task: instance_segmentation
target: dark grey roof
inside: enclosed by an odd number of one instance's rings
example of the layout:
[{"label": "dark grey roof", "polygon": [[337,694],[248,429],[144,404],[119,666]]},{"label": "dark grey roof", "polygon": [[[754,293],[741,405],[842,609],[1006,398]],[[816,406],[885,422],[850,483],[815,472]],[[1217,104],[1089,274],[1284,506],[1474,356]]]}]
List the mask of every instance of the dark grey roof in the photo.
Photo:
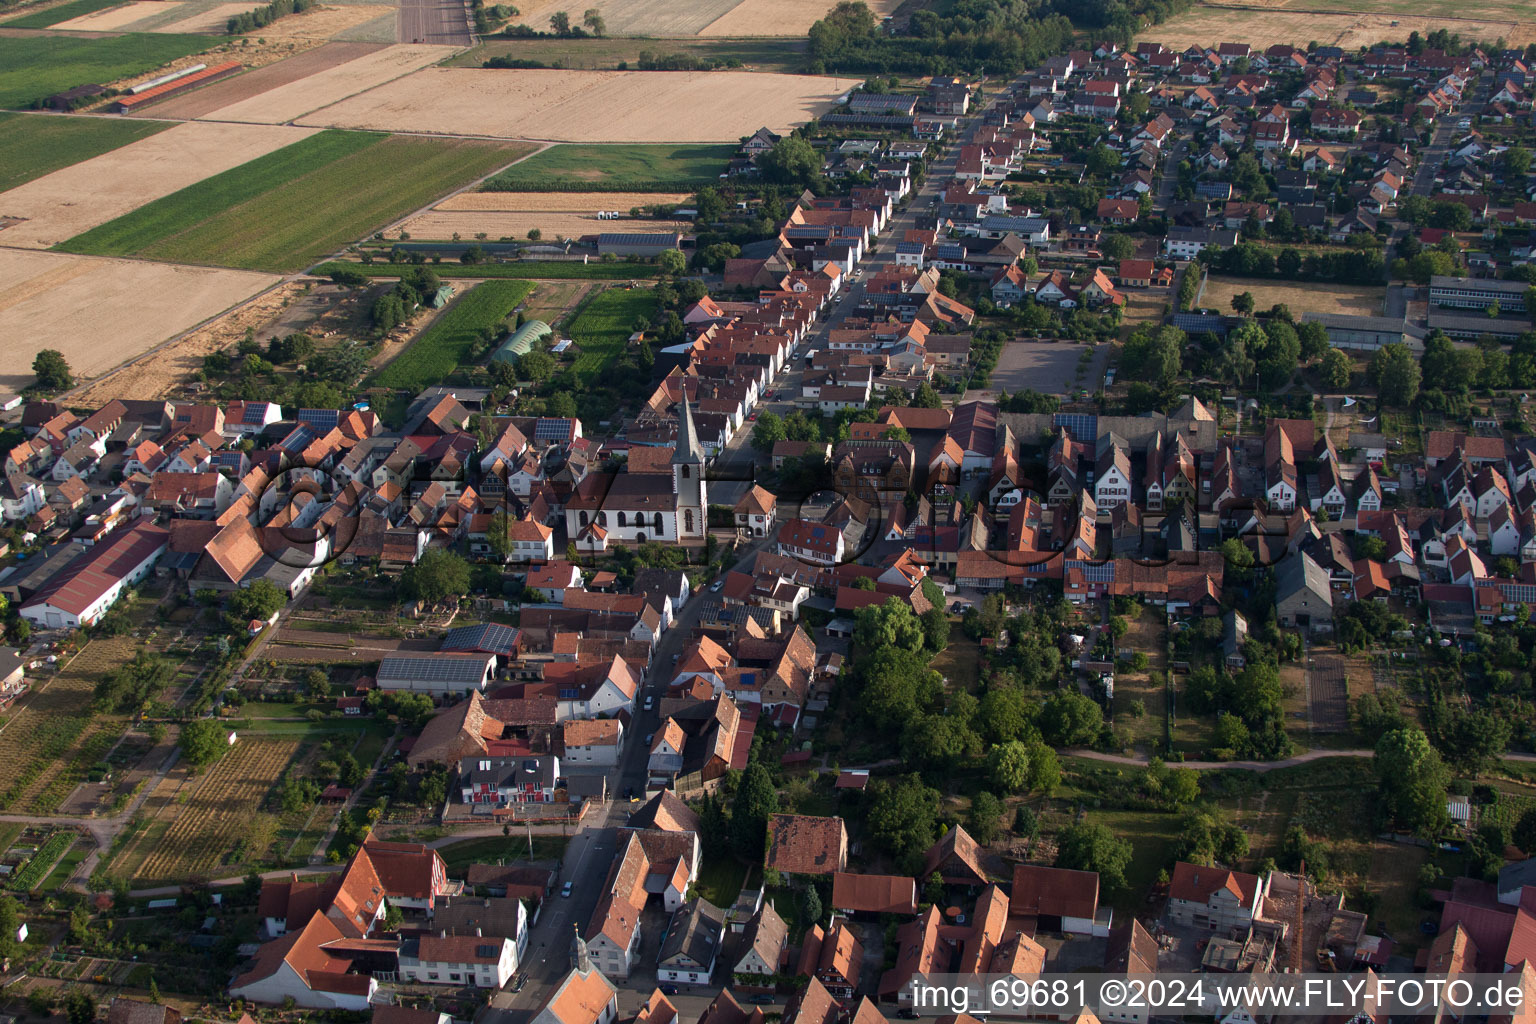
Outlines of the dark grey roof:
[{"label": "dark grey roof", "polygon": [[383,657],[376,678],[381,686],[388,680],[405,680],[469,686],[480,684],[484,678],[488,655],[428,653],[397,653]]},{"label": "dark grey roof", "polygon": [[440,646],[442,651],[487,653],[510,656],[516,648],[519,633],[517,629],[496,623],[483,623],[458,627],[449,631],[445,636]]},{"label": "dark grey roof", "polygon": [[549,755],[536,755],[521,757],[490,757],[481,755],[463,758],[460,763],[460,786],[487,784],[499,789],[510,785],[520,788],[523,783],[534,783],[543,788],[553,787],[557,778],[558,759]]},{"label": "dark grey roof", "polygon": [[603,245],[621,244],[626,245],[637,245],[676,246],[682,237],[677,233],[600,233],[598,237],[598,244]]},{"label": "dark grey roof", "polygon": [[520,919],[525,920],[521,911],[521,901],[514,897],[443,896],[435,901],[431,925],[434,930],[445,931],[451,935],[482,935],[486,937],[518,940]]},{"label": "dark grey roof", "polygon": [[702,967],[711,966],[718,952],[724,928],[725,912],[699,896],[678,909],[673,915],[658,955],[658,963],[664,965],[679,957],[684,957]]}]

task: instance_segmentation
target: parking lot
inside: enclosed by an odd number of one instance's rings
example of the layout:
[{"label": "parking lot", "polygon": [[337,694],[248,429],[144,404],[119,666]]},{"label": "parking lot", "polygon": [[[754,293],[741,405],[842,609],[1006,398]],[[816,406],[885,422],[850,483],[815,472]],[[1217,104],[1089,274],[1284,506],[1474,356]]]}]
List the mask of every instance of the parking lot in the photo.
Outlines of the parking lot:
[{"label": "parking lot", "polygon": [[1085,346],[1073,342],[1040,340],[1016,340],[1004,344],[991,378],[992,390],[1005,390],[1011,394],[1027,389],[1047,394],[1068,395],[1080,387],[1091,393],[1101,384],[1109,353],[1109,346],[1098,346],[1092,349],[1094,356],[1090,369],[1079,378],[1077,372]]}]

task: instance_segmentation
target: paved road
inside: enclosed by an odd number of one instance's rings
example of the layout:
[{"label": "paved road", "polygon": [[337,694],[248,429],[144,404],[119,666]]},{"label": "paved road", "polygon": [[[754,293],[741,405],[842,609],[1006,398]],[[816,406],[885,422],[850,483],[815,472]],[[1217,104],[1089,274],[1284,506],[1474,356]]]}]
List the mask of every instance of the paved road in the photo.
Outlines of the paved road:
[{"label": "paved road", "polygon": [[401,0],[397,21],[397,41],[401,43],[415,43],[469,46],[473,41],[467,6],[460,0]]}]

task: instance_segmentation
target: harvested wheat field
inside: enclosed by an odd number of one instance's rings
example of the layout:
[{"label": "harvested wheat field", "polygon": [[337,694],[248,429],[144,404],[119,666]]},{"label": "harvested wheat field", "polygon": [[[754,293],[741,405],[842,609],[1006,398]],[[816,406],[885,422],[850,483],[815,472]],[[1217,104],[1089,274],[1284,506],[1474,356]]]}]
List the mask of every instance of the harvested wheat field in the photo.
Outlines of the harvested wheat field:
[{"label": "harvested wheat field", "polygon": [[287,306],[303,292],[303,285],[289,282],[264,293],[213,321],[164,346],[160,347],[90,383],[73,394],[71,400],[88,407],[96,407],[115,398],[152,400],[163,397],[192,378],[201,369],[204,356],[232,348],[245,337],[248,328],[260,335],[278,321]]},{"label": "harvested wheat field", "polygon": [[398,9],[393,5],[372,3],[343,3],[313,8],[300,14],[284,17],[259,30],[256,34],[270,43],[303,40],[312,44],[331,40],[368,22],[387,15],[394,15]]},{"label": "harvested wheat field", "polygon": [[1171,48],[1182,49],[1191,45],[1209,46],[1215,41],[1243,42],[1259,48],[1280,43],[1305,46],[1310,41],[1352,49],[1378,42],[1406,40],[1411,32],[1427,33],[1443,28],[1460,34],[1462,38],[1495,39],[1502,36],[1511,47],[1536,41],[1536,23],[1509,21],[1476,21],[1407,15],[1304,11],[1240,7],[1199,7],[1159,25],[1151,26],[1137,36],[1138,40],[1159,42]]},{"label": "harvested wheat field", "polygon": [[149,106],[131,115],[155,119],[190,120],[259,95],[384,48],[381,44],[335,42],[303,51],[295,55]]},{"label": "harvested wheat field", "polygon": [[782,132],[821,115],[833,106],[837,97],[860,83],[854,79],[732,72],[619,72],[429,68],[310,114],[299,121],[316,127],[341,127],[571,142],[733,142],[763,126]]},{"label": "harvested wheat field", "polygon": [[[572,237],[603,232],[691,232],[692,222],[665,220],[630,220],[627,215],[631,207],[685,203],[690,197],[685,194],[627,193],[496,193],[466,192],[451,198],[399,227],[416,239],[450,239],[455,233],[467,239],[483,232],[491,238],[525,237],[530,229],[539,229],[545,238]],[[598,210],[621,212],[621,220],[597,219]]]},{"label": "harvested wheat field", "polygon": [[63,21],[51,26],[54,30],[111,31],[128,30],[133,24],[148,17],[165,13],[183,6],[179,0],[134,0],[123,5],[96,11]]},{"label": "harvested wheat field", "polygon": [[1311,282],[1305,284],[1270,282],[1253,279],[1224,277],[1210,275],[1199,304],[1225,312],[1231,311],[1231,297],[1244,292],[1253,294],[1256,311],[1266,312],[1276,304],[1287,304],[1298,318],[1303,311],[1310,312],[1364,316],[1381,316],[1384,308],[1386,289],[1382,287],[1367,287]]},{"label": "harvested wheat field", "polygon": [[131,211],[144,204],[313,134],[311,129],[280,126],[221,124],[190,122],[47,175],[0,194],[0,218],[20,218],[18,222],[0,230],[0,245],[45,249]]},{"label": "harvested wheat field", "polygon": [[201,12],[173,22],[153,28],[149,31],[165,33],[180,33],[224,35],[230,18],[264,5],[256,0],[244,0],[244,2],[222,3]]},{"label": "harvested wheat field", "polygon": [[[802,36],[835,5],[828,0],[742,0],[727,12],[698,31],[698,36],[713,37],[774,36]],[[900,0],[868,0],[867,5],[878,19],[892,14],[900,4]]]},{"label": "harvested wheat field", "polygon": [[0,386],[13,390],[31,382],[31,363],[38,350],[49,348],[61,351],[79,377],[95,377],[179,333],[227,309],[279,280],[273,275],[0,248],[0,336],[9,340],[0,350]]},{"label": "harvested wheat field", "polygon": [[205,115],[208,120],[245,122],[256,124],[281,124],[346,98],[389,82],[454,54],[458,48],[444,46],[401,44],[376,50],[338,65],[328,67],[300,80],[273,88],[253,97],[213,111]]},{"label": "harvested wheat field", "polygon": [[[742,0],[590,0],[577,9],[562,0],[531,0],[517,5],[521,15],[513,20],[538,28],[547,28],[549,16],[556,11],[568,10],[574,23],[588,8],[596,8],[604,19],[606,32],[611,36],[635,35],[651,37],[693,36],[736,6]],[[790,35],[788,30],[769,34]],[[821,3],[823,12],[831,3]]]}]

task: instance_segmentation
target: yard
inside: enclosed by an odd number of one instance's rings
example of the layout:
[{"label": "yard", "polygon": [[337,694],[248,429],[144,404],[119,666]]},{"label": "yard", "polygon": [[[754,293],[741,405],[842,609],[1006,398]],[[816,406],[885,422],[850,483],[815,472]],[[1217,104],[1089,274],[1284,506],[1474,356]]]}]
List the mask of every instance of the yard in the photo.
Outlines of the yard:
[{"label": "yard", "polygon": [[525,146],[484,141],[391,137],[365,132],[322,132],[191,186],[67,241],[62,248],[95,255],[132,255],[173,262],[209,263],[240,268],[294,271],[376,230],[396,217],[497,168],[527,151]]},{"label": "yard", "polygon": [[0,107],[16,110],[55,93],[88,83],[108,83],[147,72],[176,59],[207,49],[212,41],[205,36],[162,34],[129,34],[113,37],[89,38],[24,35],[0,37]]},{"label": "yard", "polygon": [[679,192],[717,181],[738,147],[730,145],[590,145],[566,144],[549,147],[507,168],[484,184],[483,191],[588,191]]},{"label": "yard", "polygon": [[466,839],[440,847],[437,852],[443,857],[449,877],[462,878],[469,865],[476,863],[491,863],[531,861],[536,862],[556,862],[562,859],[569,841],[569,836],[539,834],[532,837],[532,858],[529,857],[529,841],[527,831],[519,833],[514,825],[510,835]]},{"label": "yard", "polygon": [[1380,316],[1384,307],[1386,287],[1365,287],[1314,282],[1284,282],[1210,275],[1199,305],[1226,313],[1232,310],[1231,301],[1233,296],[1246,292],[1253,294],[1256,312],[1265,312],[1277,304],[1286,304],[1298,319],[1303,312],[1311,312],[1365,316]]},{"label": "yard", "polygon": [[639,319],[651,317],[656,307],[656,300],[651,290],[616,287],[593,296],[570,324],[570,333],[578,352],[573,365],[573,372],[586,383],[596,377],[608,363],[622,355]]},{"label": "yard", "polygon": [[443,380],[470,359],[485,328],[504,329],[507,316],[531,293],[533,285],[525,281],[484,281],[461,296],[390,363],[370,380],[370,385],[414,392]]}]

